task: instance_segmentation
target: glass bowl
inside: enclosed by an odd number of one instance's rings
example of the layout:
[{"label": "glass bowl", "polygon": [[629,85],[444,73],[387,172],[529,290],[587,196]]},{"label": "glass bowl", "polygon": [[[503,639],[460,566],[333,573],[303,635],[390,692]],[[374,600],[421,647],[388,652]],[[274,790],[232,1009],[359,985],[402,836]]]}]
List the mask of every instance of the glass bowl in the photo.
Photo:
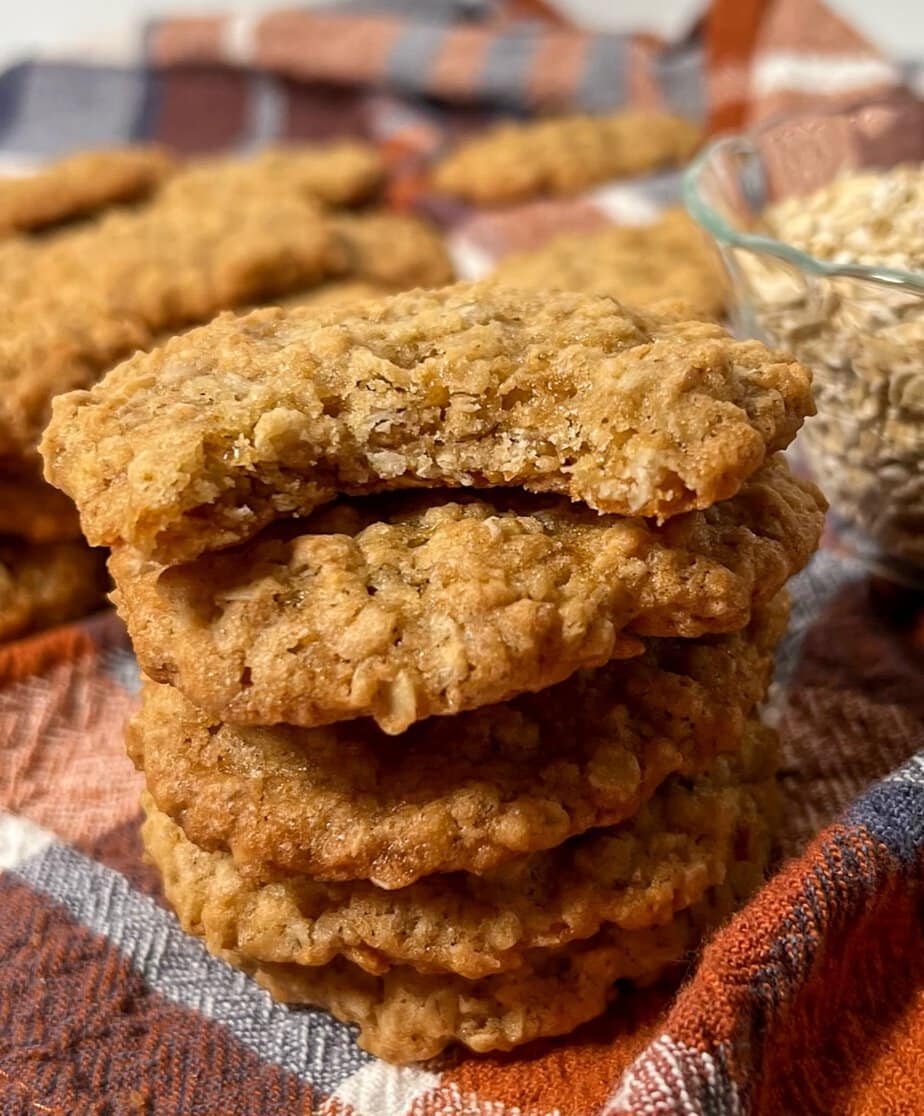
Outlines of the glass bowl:
[{"label": "glass bowl", "polygon": [[[803,113],[776,119],[747,133],[717,139],[703,151],[685,175],[684,192],[687,208],[715,242],[730,279],[730,314],[735,331],[789,351],[812,369],[818,415],[807,422],[796,443],[831,505],[833,530],[874,570],[915,588],[924,588],[924,272],[897,269],[877,263],[843,262],[846,252],[820,259],[769,234],[764,214],[767,206],[785,199],[806,197],[835,179],[856,172],[924,162],[924,103],[908,99]],[[857,229],[869,214],[869,208],[857,215]],[[923,211],[916,229],[924,236]]]}]

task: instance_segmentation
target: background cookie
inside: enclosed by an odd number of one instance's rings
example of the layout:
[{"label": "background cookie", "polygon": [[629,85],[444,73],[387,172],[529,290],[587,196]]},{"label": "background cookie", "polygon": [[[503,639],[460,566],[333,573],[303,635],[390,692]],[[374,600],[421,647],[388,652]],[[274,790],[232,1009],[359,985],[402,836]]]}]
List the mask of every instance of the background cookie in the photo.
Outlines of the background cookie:
[{"label": "background cookie", "polygon": [[20,177],[0,177],[0,235],[13,232],[36,230],[87,215],[111,205],[139,200],[154,191],[175,169],[173,160],[164,147],[136,146],[82,152],[53,162],[36,173]]},{"label": "background cookie", "polygon": [[207,319],[225,307],[249,303],[319,281],[340,267],[338,245],[315,203],[288,195],[262,198],[235,198],[205,207],[156,200],[132,210],[115,213],[37,244],[0,246],[0,311],[6,324],[0,350],[0,455],[16,456],[33,451],[48,415],[51,400],[57,393],[90,384],[115,361],[152,343],[155,336]]},{"label": "background cookie", "polygon": [[373,145],[351,140],[345,140],[327,144],[297,144],[265,148],[249,159],[218,158],[198,160],[175,175],[162,192],[168,200],[207,206],[213,202],[216,195],[265,196],[269,193],[291,193],[332,206],[351,206],[370,199],[378,190],[384,176],[384,164],[378,151]]},{"label": "background cookie", "polygon": [[396,291],[416,287],[436,287],[451,283],[456,276],[442,235],[434,228],[419,218],[405,214],[385,212],[368,212],[360,214],[338,215],[332,218],[332,225],[344,249],[346,271],[362,280]]},{"label": "background cookie", "polygon": [[543,194],[560,195],[576,194],[594,184],[687,161],[701,141],[701,129],[690,121],[663,113],[623,111],[608,115],[578,115],[551,117],[526,123],[506,123],[458,147],[437,166],[432,179],[436,188],[480,205],[502,204],[523,201]]}]

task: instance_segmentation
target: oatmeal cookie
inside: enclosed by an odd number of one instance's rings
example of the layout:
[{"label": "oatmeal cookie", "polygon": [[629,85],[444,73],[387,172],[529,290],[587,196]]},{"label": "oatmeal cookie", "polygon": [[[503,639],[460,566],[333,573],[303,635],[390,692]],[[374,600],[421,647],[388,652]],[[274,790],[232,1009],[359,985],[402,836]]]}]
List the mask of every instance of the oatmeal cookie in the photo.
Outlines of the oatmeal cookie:
[{"label": "oatmeal cookie", "polygon": [[[252,976],[279,1002],[320,1007],[344,1023],[359,1025],[359,1047],[388,1062],[400,1064],[430,1059],[454,1043],[480,1053],[510,1049],[538,1038],[563,1035],[605,1011],[628,981],[637,986],[648,985],[676,970],[709,928],[722,920],[706,921],[701,912],[710,907],[708,901],[688,912],[681,912],[667,925],[635,932],[608,927],[589,939],[554,950],[535,950],[520,968],[471,981],[459,976],[420,973],[411,966],[397,966],[378,976],[342,958],[317,967],[256,962],[229,949],[217,955]],[[734,908],[729,900],[722,907],[723,916]],[[196,933],[196,926],[185,925],[187,932]]]},{"label": "oatmeal cookie", "polygon": [[42,479],[39,463],[26,460],[14,461],[0,459],[0,536],[11,535],[36,543],[59,541],[79,538],[81,533],[76,508],[66,496]]},{"label": "oatmeal cookie", "polygon": [[113,214],[32,246],[18,242],[0,245],[0,310],[5,326],[0,343],[0,455],[23,455],[34,449],[55,394],[92,383],[110,366],[138,349],[146,349],[157,335],[208,319],[221,309],[309,286],[343,268],[340,246],[315,204],[287,196],[196,208],[157,200],[132,210]]},{"label": "oatmeal cookie", "polygon": [[128,545],[171,564],[247,539],[276,518],[306,514],[337,496],[408,487],[517,486],[567,495],[605,513],[668,517],[731,497],[773,450],[786,446],[812,408],[809,370],[755,341],[735,341],[718,325],[628,310],[607,297],[583,294],[522,292],[497,286],[463,284],[434,291],[414,291],[363,306],[361,312],[268,309],[240,318],[225,316],[119,365],[94,389],[59,398],[43,444],[48,478],[76,499],[86,536],[95,544]]},{"label": "oatmeal cookie", "polygon": [[385,297],[397,291],[419,287],[433,287],[453,282],[454,272],[445,244],[437,231],[415,217],[384,212],[356,215],[339,215],[330,221],[342,253],[342,266],[346,276],[291,295],[272,304],[286,308],[307,307],[315,312]]},{"label": "oatmeal cookie", "polygon": [[137,201],[147,196],[174,171],[174,161],[164,148],[152,145],[83,152],[60,159],[34,174],[21,177],[0,178],[0,235],[37,230],[90,214],[115,204]]},{"label": "oatmeal cookie", "polygon": [[127,728],[128,747],[159,809],[180,823],[191,840],[207,850],[230,852],[237,868],[247,879],[271,879],[294,873],[332,881],[370,879],[385,889],[401,888],[432,872],[485,872],[524,855],[553,847],[591,828],[616,825],[636,811],[670,773],[697,774],[721,751],[738,749],[748,711],[764,697],[772,669],[772,652],[787,622],[784,598],[759,607],[748,630],[737,635],[690,640],[651,640],[640,658],[581,673],[546,691],[454,717],[422,721],[400,737],[384,736],[369,719],[346,722],[322,729],[246,728],[219,723],[168,686],[146,683],[141,708]]},{"label": "oatmeal cookie", "polygon": [[406,214],[381,212],[356,215],[343,215],[332,218],[333,226],[343,245],[347,272],[363,280],[394,291],[420,287],[437,287],[452,283],[455,277],[453,267],[444,240],[437,230],[419,218]]},{"label": "oatmeal cookie", "polygon": [[[531,951],[520,968],[473,981],[444,974],[423,974],[408,966],[398,966],[376,976],[340,958],[323,967],[256,963],[225,949],[220,956],[250,973],[280,1002],[319,1005],[343,1022],[359,1024],[359,1046],[390,1062],[403,1063],[431,1058],[454,1042],[480,1053],[510,1049],[540,1037],[565,1034],[604,1011],[619,994],[621,981],[644,986],[681,969],[704,936],[726,919],[763,880],[764,857],[749,863],[743,859],[729,871],[737,883],[712,890],[702,901],[664,926],[632,932],[609,926],[591,938],[556,949]],[[764,832],[754,843],[770,844]]]},{"label": "oatmeal cookie", "polygon": [[720,757],[707,773],[691,781],[669,778],[634,816],[615,829],[594,829],[550,851],[536,853],[479,876],[466,873],[430,876],[397,891],[386,891],[369,882],[323,883],[306,876],[262,883],[243,879],[228,853],[202,851],[145,795],[144,846],[162,875],[167,898],[186,925],[198,925],[213,951],[227,948],[260,962],[317,966],[342,956],[370,972],[381,973],[396,964],[408,964],[422,972],[451,972],[473,979],[520,967],[529,949],[556,947],[591,936],[607,923],[632,931],[664,924],[722,882],[741,833],[776,793],[776,734],[751,721],[739,755]]},{"label": "oatmeal cookie", "polygon": [[222,157],[197,161],[176,174],[163,190],[164,198],[195,206],[208,204],[218,195],[232,195],[239,198],[258,197],[283,193],[305,197],[333,207],[351,206],[367,201],[377,193],[384,177],[384,164],[380,153],[372,145],[359,141],[346,140],[328,144],[298,144],[270,147],[247,159]]},{"label": "oatmeal cookie", "polygon": [[571,195],[611,179],[635,176],[662,167],[686,162],[702,140],[701,128],[686,119],[662,113],[623,111],[611,115],[593,116],[581,115],[552,117],[526,123],[512,122],[503,124],[466,143],[448,155],[435,169],[433,180],[435,188],[481,206],[516,203],[544,195]]},{"label": "oatmeal cookie", "polygon": [[668,299],[677,299],[689,305],[693,313],[720,319],[725,305],[725,281],[720,263],[695,223],[680,208],[667,212],[653,224],[641,226],[618,226],[587,232],[561,234],[536,250],[513,253],[500,261],[490,277],[493,282],[521,289],[557,289],[609,295],[632,305],[645,306]]},{"label": "oatmeal cookie", "polygon": [[770,598],[814,553],[823,523],[823,501],[814,487],[791,476],[781,456],[767,464],[729,501],[676,518],[660,528],[645,520],[601,515],[561,499],[495,491],[493,497],[448,500],[438,493],[401,494],[333,505],[304,521],[277,526],[240,548],[202,556],[186,565],[163,567],[124,547],[113,552],[110,568],[118,590],[113,598],[126,623],[143,670],[157,681],[169,682],[208,712],[234,723],[314,726],[369,715],[388,733],[401,733],[416,720],[474,709],[555,684],[576,671],[640,653],[639,635],[696,637],[745,627],[754,603]]},{"label": "oatmeal cookie", "polygon": [[82,540],[76,540],[36,544],[5,537],[0,540],[0,639],[12,639],[36,630],[76,619],[104,605],[108,582],[105,569],[105,555],[89,548]]}]

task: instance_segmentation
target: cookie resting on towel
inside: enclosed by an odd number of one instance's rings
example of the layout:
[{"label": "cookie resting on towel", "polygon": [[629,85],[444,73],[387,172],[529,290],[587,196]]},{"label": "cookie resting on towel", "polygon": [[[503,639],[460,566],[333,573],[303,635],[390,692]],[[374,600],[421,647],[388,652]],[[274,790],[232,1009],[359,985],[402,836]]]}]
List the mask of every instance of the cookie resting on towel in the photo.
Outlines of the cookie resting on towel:
[{"label": "cookie resting on towel", "polygon": [[494,205],[520,202],[544,195],[571,195],[608,180],[632,176],[685,162],[697,148],[703,136],[699,127],[686,119],[659,112],[622,111],[607,115],[574,115],[502,124],[451,151],[435,168],[433,182],[436,189],[462,198],[477,205]]},{"label": "cookie resting on towel", "polygon": [[719,325],[631,311],[603,296],[518,291],[497,286],[463,284],[438,290],[407,292],[353,311],[261,310],[240,319],[226,315],[121,364],[93,389],[58,398],[44,441],[47,477],[76,500],[86,536],[95,544],[128,545],[170,564],[245,540],[276,518],[306,514],[335,497],[397,488],[514,486],[566,495],[603,512],[664,518],[732,496],[771,452],[787,445],[813,407],[808,369],[754,341],[734,341]]},{"label": "cookie resting on towel", "polygon": [[146,683],[141,707],[127,727],[128,749],[159,809],[181,823],[192,842],[208,850],[230,852],[242,877],[263,879],[302,874],[333,881],[372,879],[380,888],[401,888],[430,873],[458,871],[484,872],[593,828],[618,824],[636,812],[670,773],[697,774],[719,753],[739,748],[748,712],[764,698],[772,670],[773,650],[785,628],[788,612],[784,596],[758,608],[746,632],[697,640],[652,639],[641,657],[579,674],[546,691],[450,718],[428,718],[398,737],[384,736],[368,718],[317,729],[241,727],[221,723],[203,713],[170,686]]},{"label": "cookie resting on towel", "polygon": [[814,552],[823,524],[823,500],[815,487],[792,476],[780,454],[755,474],[735,497],[702,512],[690,512],[659,527],[647,520],[601,515],[562,499],[497,490],[479,499],[444,493],[406,493],[336,504],[303,521],[278,526],[239,548],[202,556],[184,565],[163,568],[124,546],[114,551],[109,565],[117,588],[114,600],[127,625],[143,671],[156,680],[173,684],[204,710],[232,723],[316,725],[371,715],[387,733],[399,733],[421,718],[470,710],[555,684],[576,670],[640,653],[639,635],[695,637],[740,629],[748,623],[753,604],[774,595]]},{"label": "cookie resting on towel", "polygon": [[445,244],[437,231],[413,216],[383,212],[331,217],[330,224],[340,251],[343,275],[280,298],[267,300],[267,304],[286,308],[309,307],[314,312],[380,299],[403,289],[437,286],[453,281],[454,273]]},{"label": "cookie resting on towel", "polygon": [[[321,283],[302,291],[297,291],[278,299],[270,299],[268,304],[288,309],[310,307],[315,312],[362,302],[375,301],[392,293],[389,288],[367,280],[346,278],[332,280]],[[168,338],[164,338],[161,343],[165,343]]]},{"label": "cookie resting on towel", "polygon": [[681,962],[689,962],[701,939],[728,917],[762,883],[769,846],[771,824],[760,819],[743,838],[734,863],[727,870],[729,882],[707,894],[704,899],[663,926],[630,932],[609,926],[588,939],[555,949],[531,951],[520,968],[473,981],[445,974],[423,974],[408,966],[396,966],[378,977],[341,958],[321,967],[256,963],[227,949],[220,955],[249,972],[279,1001],[319,1005],[344,1022],[359,1024],[359,1046],[386,1060],[401,1063],[431,1058],[453,1042],[480,1053],[510,1049],[540,1037],[565,1034],[604,1011],[619,995],[623,980],[642,986],[670,974],[682,974]]},{"label": "cookie resting on towel", "polygon": [[692,780],[669,778],[634,816],[615,829],[594,829],[552,850],[534,854],[480,876],[462,872],[429,876],[397,891],[385,890],[368,881],[333,884],[302,876],[270,882],[249,881],[240,875],[228,853],[202,851],[145,795],[146,822],[142,830],[144,846],[161,873],[167,897],[184,924],[200,925],[211,949],[229,948],[256,961],[278,964],[321,965],[340,955],[370,972],[381,973],[396,964],[409,964],[421,972],[451,972],[472,979],[521,967],[529,949],[556,947],[591,936],[608,923],[630,931],[664,924],[723,881],[740,835],[778,794],[776,735],[755,721],[749,724],[740,754],[722,756],[702,775]]}]

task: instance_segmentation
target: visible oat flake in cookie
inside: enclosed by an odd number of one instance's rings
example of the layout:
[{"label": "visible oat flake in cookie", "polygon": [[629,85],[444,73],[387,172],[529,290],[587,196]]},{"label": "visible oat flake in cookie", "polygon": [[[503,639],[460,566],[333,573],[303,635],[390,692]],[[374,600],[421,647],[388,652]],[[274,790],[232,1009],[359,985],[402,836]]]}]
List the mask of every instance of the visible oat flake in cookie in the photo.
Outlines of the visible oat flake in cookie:
[{"label": "visible oat flake in cookie", "polygon": [[415,291],[363,306],[361,313],[266,310],[238,319],[225,316],[115,368],[96,389],[59,398],[43,446],[49,478],[76,500],[87,537],[95,543],[128,544],[162,561],[175,562],[249,538],[274,518],[307,514],[336,495],[409,487],[517,486],[567,495],[603,512],[664,518],[732,496],[773,450],[786,446],[812,408],[808,370],[755,341],[736,342],[718,325],[630,311],[605,296],[527,293],[488,285],[460,285],[436,291]]},{"label": "visible oat flake in cookie", "polygon": [[316,729],[242,727],[222,723],[202,712],[170,686],[146,684],[141,708],[127,728],[128,749],[160,810],[181,822],[191,841],[208,850],[230,852],[241,875],[250,880],[302,873],[324,881],[371,879],[382,888],[401,888],[430,873],[489,870],[524,855],[552,847],[591,828],[618,824],[637,810],[670,773],[697,774],[720,752],[739,749],[748,711],[766,695],[774,648],[787,622],[785,602],[779,599],[757,609],[750,628],[740,634],[691,640],[650,639],[642,657],[577,674],[554,688],[451,718],[430,718],[397,737],[386,737],[367,719]]},{"label": "visible oat flake in cookie", "polygon": [[154,679],[175,685],[201,708],[236,723],[316,725],[370,715],[389,733],[400,733],[419,718],[471,709],[552,685],[577,670],[640,653],[639,635],[694,637],[744,628],[755,603],[770,598],[808,559],[819,541],[824,505],[815,487],[791,477],[781,456],[768,463],[729,501],[675,518],[661,527],[642,519],[600,515],[560,498],[503,492],[447,500],[446,493],[413,493],[338,504],[230,551],[209,554],[183,565],[163,568],[125,547],[114,550],[110,567],[117,586],[115,601],[129,629],[141,666]]},{"label": "visible oat flake in cookie", "polygon": [[616,829],[595,829],[552,850],[526,857],[482,875],[459,873],[430,876],[398,891],[386,891],[367,881],[328,885],[305,875],[271,882],[248,881],[239,874],[230,855],[202,851],[145,796],[144,845],[162,874],[168,899],[185,924],[201,925],[212,949],[231,948],[259,962],[320,966],[340,955],[371,972],[384,972],[394,964],[411,964],[420,972],[453,972],[471,979],[520,967],[529,949],[556,947],[591,936],[608,923],[630,931],[664,924],[723,881],[741,833],[776,795],[776,742],[774,733],[751,722],[739,755],[720,757],[707,773],[694,780],[668,779],[635,815]]},{"label": "visible oat flake in cookie", "polygon": [[680,962],[690,960],[701,939],[724,920],[762,883],[773,820],[756,817],[727,870],[728,882],[710,891],[702,900],[661,927],[631,931],[608,926],[590,938],[563,947],[530,951],[519,968],[471,981],[454,975],[418,973],[412,966],[397,966],[378,977],[341,958],[320,967],[255,962],[229,949],[220,954],[252,974],[280,1001],[292,1003],[311,1003],[324,1008],[343,1021],[360,1025],[359,1044],[375,1055],[397,1063],[431,1058],[453,1042],[477,1052],[508,1050],[539,1037],[564,1034],[602,1012],[620,993],[620,981],[646,985],[672,971],[681,976]]}]

